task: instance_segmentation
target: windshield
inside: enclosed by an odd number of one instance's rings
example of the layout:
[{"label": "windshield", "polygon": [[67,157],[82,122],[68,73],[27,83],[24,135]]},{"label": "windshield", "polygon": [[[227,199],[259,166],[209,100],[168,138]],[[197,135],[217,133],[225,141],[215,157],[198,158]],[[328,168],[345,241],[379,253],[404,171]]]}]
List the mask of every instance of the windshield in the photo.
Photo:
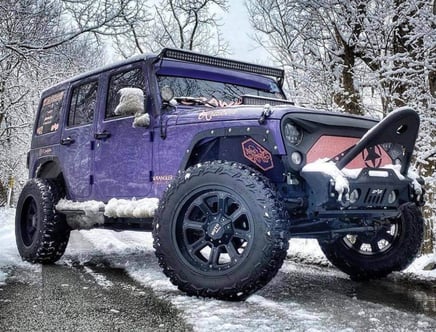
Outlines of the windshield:
[{"label": "windshield", "polygon": [[160,75],[158,79],[159,88],[170,87],[174,93],[174,97],[176,100],[182,97],[196,98],[208,101],[209,104],[214,104],[217,106],[224,106],[239,103],[242,95],[252,95],[264,97],[284,99],[282,92],[274,81],[271,81],[269,85],[262,89],[229,83],[213,81],[195,78],[171,76],[166,76]]}]

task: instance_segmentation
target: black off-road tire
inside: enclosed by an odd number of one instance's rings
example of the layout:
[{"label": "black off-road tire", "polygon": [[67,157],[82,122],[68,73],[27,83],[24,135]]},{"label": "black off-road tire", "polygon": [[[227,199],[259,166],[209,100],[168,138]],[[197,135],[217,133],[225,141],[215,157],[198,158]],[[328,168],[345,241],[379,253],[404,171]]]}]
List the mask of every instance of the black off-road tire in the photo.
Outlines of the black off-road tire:
[{"label": "black off-road tire", "polygon": [[62,256],[68,243],[70,233],[70,229],[65,220],[65,216],[55,210],[55,206],[60,199],[64,196],[62,186],[53,180],[41,179],[30,179],[24,187],[20,195],[17,206],[15,225],[16,241],[18,250],[23,260],[35,263],[40,263],[47,264],[55,262]]},{"label": "black off-road tire", "polygon": [[[332,243],[319,242],[322,250],[329,261],[339,269],[349,275],[351,279],[360,281],[385,277],[390,273],[394,271],[401,271],[411,264],[419,252],[423,240],[424,222],[422,215],[420,211],[415,204],[409,203],[400,207],[401,215],[398,219],[392,220],[393,227],[397,230],[392,234],[380,231],[373,240],[362,240],[362,235],[357,235],[356,241],[360,241],[357,245],[349,242],[346,237],[341,238]],[[361,243],[371,248],[371,242],[383,240],[387,243],[385,250],[364,252],[357,248]]]},{"label": "black off-road tire", "polygon": [[257,172],[240,164],[220,161],[213,161],[194,166],[179,174],[164,193],[155,216],[153,231],[154,245],[159,263],[167,277],[181,290],[190,295],[215,298],[225,300],[242,300],[268,283],[277,273],[285,259],[288,246],[287,226],[288,220],[287,213],[266,179]]}]

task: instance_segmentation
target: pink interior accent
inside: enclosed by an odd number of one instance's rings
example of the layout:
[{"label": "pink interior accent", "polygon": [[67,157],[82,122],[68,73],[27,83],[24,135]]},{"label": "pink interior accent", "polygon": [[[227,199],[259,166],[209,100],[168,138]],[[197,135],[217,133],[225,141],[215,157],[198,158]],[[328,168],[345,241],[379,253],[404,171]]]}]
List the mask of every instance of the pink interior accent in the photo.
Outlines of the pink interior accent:
[{"label": "pink interior accent", "polygon": [[[308,152],[307,157],[307,164],[323,158],[331,158],[339,154],[352,146],[359,141],[359,138],[350,137],[330,136],[321,136]],[[355,168],[362,168],[367,167],[361,153],[349,163],[346,166],[346,168],[354,169]],[[384,149],[381,149],[382,153],[381,154],[382,161],[380,166],[384,166],[388,164],[393,164],[391,159]]]}]

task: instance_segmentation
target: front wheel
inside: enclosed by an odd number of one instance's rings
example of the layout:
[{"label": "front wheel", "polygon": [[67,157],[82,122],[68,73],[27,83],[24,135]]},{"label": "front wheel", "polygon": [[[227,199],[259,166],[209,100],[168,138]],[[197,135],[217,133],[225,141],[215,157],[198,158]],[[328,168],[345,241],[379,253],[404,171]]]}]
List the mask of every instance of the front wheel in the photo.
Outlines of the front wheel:
[{"label": "front wheel", "polygon": [[35,263],[52,263],[56,261],[63,255],[69,240],[70,230],[65,220],[65,216],[55,210],[55,206],[61,197],[62,193],[61,186],[53,180],[41,179],[31,179],[24,187],[18,201],[16,213],[16,219],[15,228],[17,248],[23,260]]},{"label": "front wheel", "polygon": [[400,207],[401,215],[397,218],[391,220],[375,233],[348,235],[331,243],[327,242],[319,242],[321,248],[329,261],[338,268],[349,275],[353,280],[363,280],[383,277],[394,271],[401,271],[410,265],[419,252],[423,239],[424,221],[421,213],[417,207],[413,204],[405,204]]},{"label": "front wheel", "polygon": [[156,255],[164,272],[179,289],[191,295],[210,297],[227,300],[241,300],[265,285],[273,278],[281,266],[286,255],[288,244],[285,230],[286,214],[266,179],[257,172],[239,164],[215,161],[192,167],[179,175],[165,192],[156,214],[153,233]]}]

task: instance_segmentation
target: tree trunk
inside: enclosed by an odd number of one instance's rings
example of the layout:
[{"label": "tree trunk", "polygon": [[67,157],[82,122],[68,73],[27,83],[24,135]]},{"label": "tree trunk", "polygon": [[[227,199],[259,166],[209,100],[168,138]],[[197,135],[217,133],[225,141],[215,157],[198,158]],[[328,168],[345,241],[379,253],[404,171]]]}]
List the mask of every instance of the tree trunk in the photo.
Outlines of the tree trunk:
[{"label": "tree trunk", "polygon": [[355,62],[356,58],[355,47],[348,44],[341,36],[337,28],[335,28],[337,43],[343,47],[343,54],[340,56],[343,62],[342,64],[341,79],[342,86],[343,92],[336,93],[334,96],[334,100],[336,104],[344,109],[348,113],[358,115],[363,115],[362,104],[359,92],[355,87],[354,82],[354,72]]},{"label": "tree trunk", "polygon": [[[429,90],[432,97],[435,98],[436,98],[436,71],[432,70],[430,70],[428,77],[429,86]],[[436,0],[434,0],[433,5],[433,15],[436,15]],[[436,47],[433,47],[429,52],[429,54],[435,54],[436,50]],[[436,30],[436,24],[434,24],[433,23],[432,28]]]}]

